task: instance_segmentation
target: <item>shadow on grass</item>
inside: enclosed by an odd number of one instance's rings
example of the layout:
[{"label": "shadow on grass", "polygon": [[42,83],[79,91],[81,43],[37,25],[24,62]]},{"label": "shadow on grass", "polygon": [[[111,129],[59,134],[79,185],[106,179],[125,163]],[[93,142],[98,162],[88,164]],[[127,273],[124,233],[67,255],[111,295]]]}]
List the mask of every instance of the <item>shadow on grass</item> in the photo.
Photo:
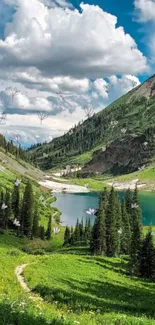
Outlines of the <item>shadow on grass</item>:
[{"label": "shadow on grass", "polygon": [[[21,310],[17,308],[11,306],[13,305],[4,302],[0,302],[0,325],[47,325],[47,320],[42,316],[38,315],[33,315],[27,310]],[[53,317],[53,320],[52,318],[50,322],[48,319],[48,324],[51,325],[70,325],[73,323],[66,321],[56,318]]]},{"label": "shadow on grass", "polygon": [[52,288],[40,285],[35,287],[34,291],[39,293],[43,298],[49,302],[57,301],[60,308],[65,304],[71,308],[74,312],[89,311],[93,311],[95,312],[99,310],[102,313],[125,313],[129,315],[140,316],[155,317],[155,311],[154,307],[155,293],[153,292],[149,292],[147,289],[134,286],[135,287],[130,287],[123,285],[119,283],[114,284],[98,280],[89,282],[70,279],[66,281],[62,279],[62,284],[66,286],[66,289],[62,288]]}]

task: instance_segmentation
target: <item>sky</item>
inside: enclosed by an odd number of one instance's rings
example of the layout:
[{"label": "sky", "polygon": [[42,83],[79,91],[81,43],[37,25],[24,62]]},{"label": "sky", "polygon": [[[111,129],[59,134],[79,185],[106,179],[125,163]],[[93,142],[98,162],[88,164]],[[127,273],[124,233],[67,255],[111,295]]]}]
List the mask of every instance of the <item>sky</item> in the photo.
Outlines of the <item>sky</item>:
[{"label": "sky", "polygon": [[55,137],[62,135],[73,126],[86,118],[86,110],[92,110],[96,113],[127,92],[141,83],[154,74],[155,68],[155,0],[89,0],[82,2],[78,0],[20,0],[0,0],[0,132],[15,142],[19,141],[23,147],[27,147],[38,142],[50,141]]}]

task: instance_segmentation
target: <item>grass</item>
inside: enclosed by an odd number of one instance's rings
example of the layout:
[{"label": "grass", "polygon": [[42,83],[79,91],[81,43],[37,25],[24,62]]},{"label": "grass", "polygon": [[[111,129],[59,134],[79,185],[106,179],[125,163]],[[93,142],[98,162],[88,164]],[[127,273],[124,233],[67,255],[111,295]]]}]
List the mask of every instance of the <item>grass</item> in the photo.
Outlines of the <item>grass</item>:
[{"label": "grass", "polygon": [[88,184],[88,189],[91,191],[98,192],[103,191],[105,187],[110,188],[104,181],[103,177],[102,176],[99,180],[99,178],[95,178],[96,177],[92,178],[69,178],[69,182],[70,184],[74,184],[82,186],[85,186],[85,184]]},{"label": "grass", "polygon": [[37,277],[35,276],[36,272],[36,265],[31,265],[26,268],[24,272],[25,279],[34,292],[39,293],[51,306],[55,305],[58,311],[69,315],[70,319],[76,318],[76,322],[83,325],[88,324],[155,324],[154,297],[155,299],[155,284],[136,278],[131,278],[125,274],[126,268],[126,261],[121,262],[119,258],[108,258],[68,255],[56,254],[49,257],[45,257],[37,263]]},{"label": "grass", "polygon": [[89,162],[89,161],[93,159],[93,154],[100,149],[102,149],[100,148],[104,145],[103,144],[101,145],[95,146],[95,148],[80,155],[75,156],[72,160],[71,158],[71,162],[77,164],[84,165]]}]

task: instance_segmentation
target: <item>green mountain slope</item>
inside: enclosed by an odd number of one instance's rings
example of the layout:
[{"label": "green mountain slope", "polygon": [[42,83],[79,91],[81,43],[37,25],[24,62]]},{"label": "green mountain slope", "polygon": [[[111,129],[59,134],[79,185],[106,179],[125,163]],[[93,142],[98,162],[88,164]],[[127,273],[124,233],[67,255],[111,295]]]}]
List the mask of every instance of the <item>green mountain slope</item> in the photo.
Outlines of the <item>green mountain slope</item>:
[{"label": "green mountain slope", "polygon": [[[48,169],[61,166],[69,163],[80,163],[85,164],[100,152],[102,147],[104,147],[103,152],[112,142],[125,140],[130,146],[130,142],[138,137],[144,136],[144,142],[145,140],[145,134],[149,132],[149,128],[155,127],[155,74],[143,84],[134,89],[91,118],[76,126],[70,130],[64,135],[47,144],[37,147],[30,151],[31,159],[39,165],[43,169]],[[133,168],[129,168],[130,172]]]}]

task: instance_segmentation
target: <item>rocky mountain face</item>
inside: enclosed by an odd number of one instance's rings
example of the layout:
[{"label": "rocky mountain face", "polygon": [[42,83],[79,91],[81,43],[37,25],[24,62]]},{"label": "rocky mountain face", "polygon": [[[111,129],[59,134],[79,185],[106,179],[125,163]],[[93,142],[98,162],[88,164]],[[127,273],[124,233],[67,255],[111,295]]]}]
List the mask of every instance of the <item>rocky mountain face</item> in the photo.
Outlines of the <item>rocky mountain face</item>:
[{"label": "rocky mountain face", "polygon": [[144,134],[135,137],[129,136],[124,137],[124,138],[113,141],[110,145],[106,147],[101,149],[87,165],[83,168],[83,172],[88,174],[93,173],[105,173],[109,172],[115,175],[119,175],[128,173],[144,169],[147,165],[151,163],[152,160],[155,156],[155,128],[151,128],[146,130]]}]

